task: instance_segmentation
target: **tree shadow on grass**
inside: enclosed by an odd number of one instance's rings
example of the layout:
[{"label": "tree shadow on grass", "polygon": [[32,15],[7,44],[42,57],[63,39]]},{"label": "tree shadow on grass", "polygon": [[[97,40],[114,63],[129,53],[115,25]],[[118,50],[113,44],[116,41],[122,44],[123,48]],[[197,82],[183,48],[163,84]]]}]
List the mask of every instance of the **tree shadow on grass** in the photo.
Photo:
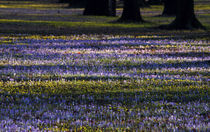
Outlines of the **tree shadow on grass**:
[{"label": "tree shadow on grass", "polygon": [[[93,34],[97,34],[101,35],[105,34],[114,35],[139,35],[137,36],[144,35],[149,36],[153,35],[162,36],[169,36],[169,39],[191,39],[206,38],[210,36],[210,32],[205,31],[190,31],[186,32],[175,30],[170,31],[168,30],[162,30],[156,27],[147,26],[139,27],[127,27],[124,25],[126,27],[115,26],[115,24],[111,24],[111,26],[81,26],[61,26],[63,25],[56,26],[51,24],[43,23],[36,23],[12,22],[8,22],[6,23],[0,23],[0,33],[7,34],[26,34],[53,35],[66,35],[85,34],[89,35]],[[116,25],[118,25],[117,22]],[[17,27],[18,24],[18,29]]]},{"label": "tree shadow on grass", "polygon": [[[36,102],[34,98],[39,96],[40,100],[46,101],[51,103],[55,103],[59,100],[64,100],[67,104],[73,102],[77,104],[96,104],[100,105],[117,104],[129,106],[137,105],[141,105],[141,103],[149,103],[159,101],[169,102],[184,103],[200,101],[201,102],[208,102],[209,100],[208,94],[210,91],[207,89],[192,89],[188,90],[181,91],[177,90],[160,90],[142,91],[124,92],[122,89],[120,92],[112,91],[114,92],[91,93],[85,92],[68,94],[52,94],[48,93],[48,94],[44,93],[40,94],[18,94],[18,98],[19,97],[29,97],[30,99],[30,104],[32,104]],[[14,103],[14,100],[17,96],[16,94],[8,93],[1,93],[0,95],[4,96],[9,97],[13,96],[13,101],[11,100],[2,100],[7,102],[8,103]]]},{"label": "tree shadow on grass", "polygon": [[[10,65],[4,66],[0,66],[0,70],[5,71],[17,71],[17,75],[13,77],[13,74],[9,75],[4,75],[3,72],[0,78],[3,82],[10,81],[11,78],[15,79],[15,81],[31,81],[29,80],[38,81],[49,81],[47,80],[55,81],[65,79],[66,81],[79,80],[93,81],[104,80],[122,80],[137,79],[138,75],[141,78],[148,78],[146,73],[132,74],[129,76],[125,76],[118,73],[119,71],[126,70],[128,71],[133,69],[142,70],[142,69],[149,70],[155,69],[172,68],[209,68],[210,64],[210,63],[209,59],[205,61],[193,61],[189,62],[167,63],[160,64],[154,63],[133,64],[129,65],[112,65],[96,66],[66,65],[37,65],[31,66],[15,65],[17,66]],[[36,74],[35,71],[39,73],[44,73],[48,75],[41,75],[33,77],[32,74]],[[65,72],[68,76],[61,76],[58,74],[64,74]],[[101,68],[103,68],[103,71],[108,74],[106,74],[100,72]],[[22,72],[23,76],[18,74],[21,74]],[[162,78],[162,75],[158,76]],[[108,75],[109,71],[113,71],[109,73]],[[93,75],[95,74],[93,73],[97,74],[99,75]],[[166,79],[168,78],[163,77]],[[54,74],[51,73],[53,72]],[[148,76],[150,75],[149,73]],[[199,78],[202,79],[204,78]]]},{"label": "tree shadow on grass", "polygon": [[107,65],[109,64],[102,66],[98,65],[100,66],[94,65],[95,66],[89,65],[60,65],[62,64],[54,65],[34,65],[30,66],[18,65],[10,65],[0,66],[0,69],[5,69],[24,70],[28,71],[29,70],[33,71],[34,70],[42,70],[46,71],[56,69],[56,68],[63,69],[63,70],[70,69],[74,70],[77,69],[83,71],[81,70],[88,69],[97,69],[97,67],[100,68],[102,67],[106,69],[111,69],[115,68],[120,70],[121,69],[127,69],[127,70],[135,68],[144,69],[154,69],[171,68],[194,68],[198,67],[205,68],[209,68],[210,64],[210,60],[205,60],[203,61],[196,61],[184,62],[166,63],[158,64],[160,63],[143,63],[139,64],[119,65]]}]

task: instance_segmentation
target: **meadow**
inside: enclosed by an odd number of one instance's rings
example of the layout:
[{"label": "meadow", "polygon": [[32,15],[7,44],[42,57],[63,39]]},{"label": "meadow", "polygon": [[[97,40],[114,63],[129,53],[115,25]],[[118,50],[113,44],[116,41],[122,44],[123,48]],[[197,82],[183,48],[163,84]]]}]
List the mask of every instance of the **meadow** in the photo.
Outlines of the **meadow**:
[{"label": "meadow", "polygon": [[201,1],[196,1],[196,13],[199,20],[206,26],[207,30],[179,31],[162,30],[155,28],[159,25],[169,23],[173,20],[173,17],[161,17],[157,15],[161,13],[162,6],[153,6],[150,8],[143,8],[141,11],[146,23],[118,23],[114,22],[119,16],[122,10],[119,8],[117,17],[82,16],[82,9],[67,9],[65,4],[51,3],[53,4],[27,1],[0,1],[0,54],[0,131],[120,131],[209,131],[210,127],[209,121],[210,117],[209,103],[210,59],[210,41],[209,32],[210,28],[209,7],[210,3],[206,0],[204,5]]}]

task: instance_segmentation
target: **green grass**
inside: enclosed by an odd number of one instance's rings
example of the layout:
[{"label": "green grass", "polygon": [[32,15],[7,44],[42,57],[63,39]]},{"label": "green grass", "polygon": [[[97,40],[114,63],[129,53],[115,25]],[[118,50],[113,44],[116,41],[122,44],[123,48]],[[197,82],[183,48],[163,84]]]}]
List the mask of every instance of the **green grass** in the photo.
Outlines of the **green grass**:
[{"label": "green grass", "polygon": [[[153,23],[124,23],[108,22],[107,23],[103,22],[96,22],[92,21],[88,22],[76,22],[60,21],[44,21],[36,20],[38,21],[23,20],[7,19],[0,19],[0,23],[7,23],[16,25],[20,24],[24,24],[39,25],[46,25],[53,26],[57,28],[62,27],[79,27],[83,28],[84,27],[102,27],[111,27],[116,28],[114,27],[127,28],[137,28],[148,27],[155,26],[155,24]],[[99,19],[104,17],[98,17]],[[96,19],[98,18],[93,18]]]},{"label": "green grass", "polygon": [[10,1],[2,0],[4,1],[0,1],[0,8],[17,8],[32,9],[56,9],[68,7],[68,4],[65,4],[51,3],[42,2],[38,1],[40,2],[34,1]]},{"label": "green grass", "polygon": [[140,8],[141,12],[157,12],[162,11],[164,7],[161,5],[152,5],[149,7],[141,8],[141,10]]},{"label": "green grass", "polygon": [[210,17],[210,14],[202,14],[202,16],[206,16]]},{"label": "green grass", "polygon": [[[143,23],[126,23],[104,22],[96,22],[92,21],[86,22],[57,21],[49,21],[33,20],[29,20],[7,19],[0,19],[0,24],[2,28],[0,30],[1,33],[19,33],[26,34],[24,33],[31,34],[40,34],[44,35],[53,34],[57,35],[72,34],[76,33],[79,34],[92,34],[96,33],[101,34],[131,34],[138,35],[136,34],[147,35],[161,35],[159,34],[166,35],[166,34],[169,36],[174,33],[178,34],[183,33],[183,31],[167,31],[156,29],[153,28],[157,27],[162,24],[166,24],[170,23],[173,19],[174,18],[167,18],[155,17],[153,18],[149,17],[145,17],[144,19],[149,22]],[[194,31],[184,31],[184,32],[189,33],[195,33],[199,35],[200,33],[204,33],[206,32],[201,30],[198,30]],[[208,31],[210,28],[210,24],[206,22],[204,24]],[[112,18],[112,20],[116,20],[116,18]],[[98,17],[99,19],[105,17]]]},{"label": "green grass", "polygon": [[[163,98],[169,101],[182,102],[186,102],[195,100],[199,99],[203,101],[207,101],[208,99],[207,95],[210,94],[210,90],[208,88],[208,84],[203,83],[198,81],[180,80],[170,80],[148,79],[139,80],[138,81],[134,80],[120,81],[121,80],[113,81],[91,81],[93,80],[87,81],[83,80],[67,81],[34,81],[12,82],[0,82],[0,90],[1,88],[0,94],[6,94],[11,95],[15,94],[27,96],[40,96],[44,95],[49,97],[57,95],[62,96],[71,95],[75,96],[83,94],[90,94],[94,96],[96,100],[100,98],[105,95],[110,96],[113,98],[121,93],[128,97],[132,97],[137,93],[143,93],[141,100],[143,101],[156,100],[163,100]],[[127,99],[127,104],[129,101]]]},{"label": "green grass", "polygon": [[207,10],[210,10],[210,4],[209,3],[207,4],[201,4],[195,5],[195,10],[205,10],[203,11]]}]

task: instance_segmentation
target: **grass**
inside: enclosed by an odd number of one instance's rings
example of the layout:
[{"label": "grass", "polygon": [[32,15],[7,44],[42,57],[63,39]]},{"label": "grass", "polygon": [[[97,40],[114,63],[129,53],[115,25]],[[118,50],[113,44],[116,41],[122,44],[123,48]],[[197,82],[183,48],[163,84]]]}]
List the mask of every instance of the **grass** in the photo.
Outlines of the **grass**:
[{"label": "grass", "polygon": [[[84,81],[46,81],[38,82],[34,81],[24,82],[20,82],[18,83],[14,82],[0,83],[1,93],[9,93],[6,95],[14,95],[16,94],[24,96],[37,96],[39,97],[44,95],[49,98],[53,96],[75,96],[74,98],[79,101],[76,96],[81,95],[92,95],[97,103],[101,103],[101,101],[108,104],[111,103],[112,99],[118,97],[123,93],[125,100],[114,100],[125,105],[131,105],[136,94],[141,94],[142,98],[139,99],[139,103],[146,101],[157,101],[166,100],[170,102],[187,102],[199,100],[203,102],[208,102],[208,95],[210,92],[207,84],[202,84],[202,82],[191,82],[179,80],[169,80],[165,81],[157,80],[144,80],[137,82],[136,80],[126,81],[128,82],[122,81],[113,81],[109,82],[105,81],[88,81],[82,80]],[[110,100],[104,99],[104,96],[109,96]],[[127,98],[131,98],[129,101],[125,99]],[[169,85],[173,83],[173,87]],[[85,100],[88,101],[87,97]],[[71,100],[66,100],[69,101]]]},{"label": "grass", "polygon": [[[108,23],[100,22],[79,22],[57,21],[53,21],[31,20],[26,20],[2,19],[1,18],[0,23],[2,27],[0,30],[1,33],[16,33],[41,34],[46,35],[51,34],[62,35],[67,34],[71,34],[75,33],[80,34],[84,33],[89,34],[97,33],[100,34],[139,34],[143,35],[143,34],[147,35],[151,33],[152,32],[156,35],[160,34],[165,35],[169,35],[173,32],[177,34],[177,35],[184,32],[183,31],[162,31],[158,29],[154,29],[161,23],[162,24],[166,24],[172,21],[174,19],[172,18],[169,19],[165,18],[160,18],[162,19],[156,18],[145,18],[146,21],[151,20],[150,22],[144,23],[114,23],[106,22]],[[198,34],[198,38],[200,33],[205,33],[205,31],[198,30],[193,32],[189,31],[185,32]],[[204,26],[209,30],[210,24],[204,22]],[[159,23],[156,22],[159,21]]]},{"label": "grass", "polygon": [[200,5],[195,5],[195,10],[205,10],[203,11],[207,10],[206,11],[210,10],[209,4],[198,4]]},{"label": "grass", "polygon": [[3,23],[8,23],[16,25],[23,24],[28,24],[35,25],[40,26],[38,25],[54,26],[56,28],[65,28],[65,27],[69,28],[73,28],[77,27],[82,28],[96,28],[100,27],[105,28],[103,27],[112,28],[136,28],[149,27],[153,24],[149,23],[145,24],[132,23],[128,24],[124,23],[111,23],[95,22],[71,22],[51,21],[36,21],[20,20],[3,19],[1,19],[0,22]]},{"label": "grass", "polygon": [[68,4],[65,4],[51,3],[42,2],[38,1],[40,2],[32,1],[12,1],[2,0],[0,3],[0,8],[14,8],[12,9],[18,8],[33,9],[58,9],[68,7]]}]

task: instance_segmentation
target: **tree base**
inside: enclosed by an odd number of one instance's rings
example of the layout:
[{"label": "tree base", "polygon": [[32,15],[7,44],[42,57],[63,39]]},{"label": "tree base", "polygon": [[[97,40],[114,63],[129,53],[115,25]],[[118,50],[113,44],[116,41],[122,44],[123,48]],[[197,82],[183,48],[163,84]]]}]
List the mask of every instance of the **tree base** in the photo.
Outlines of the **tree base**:
[{"label": "tree base", "polygon": [[167,17],[176,16],[176,13],[172,12],[164,12],[159,16]]},{"label": "tree base", "polygon": [[83,13],[83,15],[101,16],[116,16],[116,9],[115,0],[100,0],[102,1],[94,0],[87,0],[86,7]]},{"label": "tree base", "polygon": [[206,28],[194,17],[193,19],[186,21],[188,22],[181,20],[179,20],[175,19],[171,24],[167,25],[163,25],[159,26],[160,29],[164,29],[173,30],[173,29],[178,30],[190,30],[197,29],[201,29],[205,30]]}]

